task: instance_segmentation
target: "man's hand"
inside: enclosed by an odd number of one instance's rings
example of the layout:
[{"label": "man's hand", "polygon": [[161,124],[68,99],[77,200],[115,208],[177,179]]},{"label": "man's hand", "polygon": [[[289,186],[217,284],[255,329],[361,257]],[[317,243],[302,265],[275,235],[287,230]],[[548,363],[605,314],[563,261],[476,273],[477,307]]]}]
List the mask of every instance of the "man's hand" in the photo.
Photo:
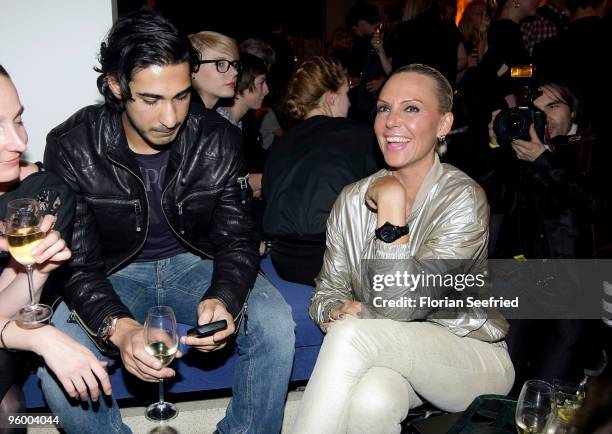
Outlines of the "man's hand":
[{"label": "man's hand", "polygon": [[497,145],[498,145],[497,138],[493,127],[496,116],[502,111],[498,109],[492,112],[491,120],[488,125],[488,132],[490,143]]},{"label": "man's hand", "polygon": [[212,298],[201,301],[197,307],[198,319],[198,325],[202,325],[226,319],[228,325],[227,328],[216,333],[212,336],[201,338],[186,336],[181,337],[181,343],[192,346],[199,351],[206,352],[214,351],[222,348],[226,345],[228,340],[233,334],[235,330],[235,326],[232,315],[228,312],[224,303],[217,299]]},{"label": "man's hand", "polygon": [[536,160],[546,149],[544,145],[540,140],[535,130],[533,123],[532,123],[529,130],[530,136],[530,141],[522,140],[519,139],[512,142],[512,146],[515,151],[518,158],[522,160],[532,162]]},{"label": "man's hand", "polygon": [[[149,382],[156,382],[160,379],[174,377],[176,372],[173,369],[162,366],[160,361],[146,352],[145,347],[144,327],[134,320],[129,318],[121,318],[117,321],[115,333],[112,335],[111,340],[120,350],[123,363],[127,370],[134,375],[142,380]],[[182,355],[178,350],[174,358],[178,358]]]}]

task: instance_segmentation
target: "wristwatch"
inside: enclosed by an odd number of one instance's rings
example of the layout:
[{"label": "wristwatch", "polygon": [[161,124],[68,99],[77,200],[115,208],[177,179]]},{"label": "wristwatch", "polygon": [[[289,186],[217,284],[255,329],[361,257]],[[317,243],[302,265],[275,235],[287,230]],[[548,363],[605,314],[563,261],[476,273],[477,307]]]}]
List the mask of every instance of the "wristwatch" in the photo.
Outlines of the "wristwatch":
[{"label": "wristwatch", "polygon": [[108,342],[114,333],[116,329],[116,324],[119,318],[118,316],[108,315],[103,321],[98,330],[97,334],[98,338],[102,339],[103,341]]},{"label": "wristwatch", "polygon": [[405,235],[409,233],[408,225],[401,226],[397,226],[392,224],[386,221],[382,226],[375,230],[375,234],[376,238],[386,243],[391,243],[395,241]]}]

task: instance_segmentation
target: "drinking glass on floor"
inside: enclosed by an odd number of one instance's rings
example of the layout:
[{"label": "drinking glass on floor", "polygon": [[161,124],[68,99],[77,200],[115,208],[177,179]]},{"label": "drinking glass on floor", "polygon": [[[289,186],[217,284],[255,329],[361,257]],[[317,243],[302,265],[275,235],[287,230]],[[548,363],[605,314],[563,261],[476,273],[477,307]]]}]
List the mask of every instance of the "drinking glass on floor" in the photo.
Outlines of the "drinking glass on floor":
[{"label": "drinking glass on floor", "polygon": [[552,385],[546,382],[538,380],[528,380],[524,384],[520,393],[516,408],[515,419],[519,434],[533,434],[546,433],[545,429],[553,411],[554,401],[554,393]]}]

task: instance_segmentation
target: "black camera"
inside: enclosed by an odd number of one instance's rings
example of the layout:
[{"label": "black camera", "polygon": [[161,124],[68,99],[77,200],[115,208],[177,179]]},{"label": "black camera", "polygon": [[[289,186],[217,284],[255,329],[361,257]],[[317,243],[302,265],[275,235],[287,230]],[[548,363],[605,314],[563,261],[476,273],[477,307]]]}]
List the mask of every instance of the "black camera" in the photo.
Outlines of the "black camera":
[{"label": "black camera", "polygon": [[533,105],[533,101],[541,95],[538,89],[535,79],[534,69],[532,65],[524,65],[511,68],[511,77],[522,81],[521,90],[516,96],[518,106],[502,110],[496,117],[493,124],[493,128],[499,144],[503,146],[510,146],[511,142],[518,139],[526,140],[530,140],[529,128],[533,122],[535,130],[542,143],[545,143],[546,115]]}]

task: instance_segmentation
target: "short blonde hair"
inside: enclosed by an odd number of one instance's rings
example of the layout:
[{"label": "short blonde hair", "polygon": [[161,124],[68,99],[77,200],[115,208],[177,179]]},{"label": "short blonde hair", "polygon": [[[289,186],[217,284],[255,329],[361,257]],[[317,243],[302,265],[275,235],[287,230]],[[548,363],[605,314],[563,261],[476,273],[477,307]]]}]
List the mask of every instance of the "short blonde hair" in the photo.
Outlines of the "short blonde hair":
[{"label": "short blonde hair", "polygon": [[328,91],[337,92],[344,83],[348,81],[343,68],[339,61],[329,57],[317,56],[303,62],[296,70],[293,74],[288,85],[286,106],[288,111],[291,116],[297,119],[304,119],[308,112],[318,107],[322,96]]},{"label": "short blonde hair", "polygon": [[429,77],[433,80],[436,86],[436,95],[438,102],[438,108],[440,113],[444,114],[452,111],[453,103],[453,90],[447,79],[436,69],[427,65],[415,63],[403,66],[394,71],[391,77],[393,77],[402,73],[414,73]]},{"label": "short blonde hair", "polygon": [[218,51],[225,51],[232,55],[235,59],[239,59],[239,52],[237,44],[235,40],[221,33],[210,31],[203,31],[201,32],[189,35],[189,38],[194,48],[198,50],[202,59],[202,57],[206,49],[210,49]]}]

